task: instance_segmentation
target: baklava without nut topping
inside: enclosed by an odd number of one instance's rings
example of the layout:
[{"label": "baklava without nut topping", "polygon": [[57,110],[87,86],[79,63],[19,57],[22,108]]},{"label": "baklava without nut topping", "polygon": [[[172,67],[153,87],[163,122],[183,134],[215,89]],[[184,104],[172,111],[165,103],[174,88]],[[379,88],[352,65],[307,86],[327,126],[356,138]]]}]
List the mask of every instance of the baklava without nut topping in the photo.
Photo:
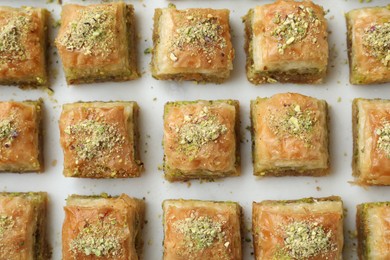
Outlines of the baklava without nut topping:
[{"label": "baklava without nut topping", "polygon": [[348,34],[347,38],[348,44],[349,61],[350,69],[350,82],[353,84],[369,84],[390,82],[390,8],[389,7],[375,7],[358,9],[350,11],[346,15]]},{"label": "baklava without nut topping", "polygon": [[163,141],[164,151],[164,166],[165,178],[170,181],[174,181],[194,179],[213,179],[226,176],[236,176],[240,174],[239,125],[239,101],[231,100],[206,101],[200,100],[199,101],[177,102],[170,102],[165,105],[164,116],[164,137]]},{"label": "baklava without nut topping", "polygon": [[96,82],[103,81],[122,81],[134,79],[139,77],[136,65],[136,43],[135,20],[134,10],[132,5],[127,5],[123,2],[118,2],[114,3],[83,6],[70,4],[63,6],[61,17],[61,26],[56,41],[56,45],[59,51],[68,84],[75,84]]},{"label": "baklava without nut topping", "polygon": [[252,232],[253,230],[255,258],[257,260],[272,259],[279,260],[283,259],[316,260],[341,260],[343,248],[343,203],[339,197],[334,196],[325,198],[307,198],[298,200],[284,201],[263,201],[259,203],[254,202],[253,207]]},{"label": "baklava without nut topping", "polygon": [[60,119],[60,135],[61,143],[64,153],[64,176],[69,177],[98,178],[121,178],[138,177],[143,167],[142,163],[139,158],[138,147],[138,128],[137,121],[139,108],[135,102],[92,102],[88,103],[81,103],[65,104]]},{"label": "baklava without nut topping", "polygon": [[48,86],[46,54],[47,44],[47,24],[49,13],[46,9],[27,7],[20,8],[4,7],[0,7],[0,84],[7,85],[19,85],[22,87],[31,87]]},{"label": "baklava without nut topping", "polygon": [[282,94],[277,94],[269,98],[261,98],[251,101],[252,144],[254,171],[254,175],[261,176],[277,176],[296,175],[319,176],[327,174],[329,170],[328,127],[328,114],[326,101],[294,93],[286,93]]},{"label": "baklava without nut topping", "polygon": [[229,10],[225,9],[218,10],[212,9],[194,9],[178,10],[173,6],[168,8],[155,10],[154,21],[154,29],[153,38],[154,44],[152,62],[152,74],[156,79],[169,80],[193,80],[199,82],[211,82],[220,83],[224,81],[228,78],[233,67],[234,50],[232,46],[231,40],[229,20]]},{"label": "baklava without nut topping", "polygon": [[315,4],[311,1],[305,1],[279,0],[274,3],[263,5],[250,10],[244,19],[246,34],[246,43],[245,48],[247,55],[246,67],[248,80],[255,84],[282,82],[306,83],[310,84],[317,83],[321,83],[326,75],[328,60],[328,55],[327,22],[324,16],[324,11],[322,7]]}]

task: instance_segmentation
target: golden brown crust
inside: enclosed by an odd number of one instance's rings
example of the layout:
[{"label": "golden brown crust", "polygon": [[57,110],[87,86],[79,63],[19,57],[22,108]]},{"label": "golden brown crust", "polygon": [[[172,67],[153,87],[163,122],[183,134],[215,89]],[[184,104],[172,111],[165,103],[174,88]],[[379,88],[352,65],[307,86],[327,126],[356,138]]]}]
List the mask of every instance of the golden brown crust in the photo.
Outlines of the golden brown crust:
[{"label": "golden brown crust", "polygon": [[269,98],[259,98],[251,102],[252,137],[253,141],[253,151],[254,175],[264,176],[308,175],[313,176],[321,176],[328,173],[329,167],[328,132],[327,122],[328,118],[327,111],[327,105],[325,101],[298,94],[290,93],[277,94]]},{"label": "golden brown crust", "polygon": [[[188,200],[167,200],[163,202],[164,218],[164,260],[204,259],[215,260],[219,259],[226,260],[230,259],[238,260],[242,259],[241,236],[241,230],[240,226],[241,220],[241,208],[237,203],[231,202],[219,202]],[[194,232],[193,236],[189,235],[186,231],[190,227],[194,228]],[[201,224],[208,224],[207,228]]]},{"label": "golden brown crust", "polygon": [[[311,198],[293,201],[264,201],[259,203],[253,202],[252,227],[253,231],[255,258],[259,260],[262,259],[298,259],[323,260],[328,259],[342,259],[343,239],[343,208],[342,203],[339,197],[330,197],[317,199]],[[292,228],[300,228],[306,231],[315,231],[316,235],[312,241],[320,240],[325,241],[325,247],[319,244],[311,244],[310,240],[306,240],[298,235],[300,232]],[[323,238],[319,234],[327,236]]]},{"label": "golden brown crust", "polygon": [[46,231],[46,212],[47,194],[42,192],[38,193],[0,193],[0,259],[14,260],[21,259],[40,259],[44,260],[49,259],[50,251],[46,243],[46,239],[45,235]]},{"label": "golden brown crust", "polygon": [[134,102],[92,102],[90,103],[76,103],[64,105],[59,124],[60,128],[60,139],[62,147],[64,151],[64,175],[68,177],[107,178],[119,178],[138,177],[142,169],[142,164],[138,157],[137,145],[138,141],[137,127],[138,105]]},{"label": "golden brown crust", "polygon": [[[63,6],[61,17],[61,26],[56,40],[56,44],[63,64],[68,84],[75,84],[95,82],[111,80],[116,81],[121,81],[134,79],[139,77],[136,66],[135,31],[135,23],[134,10],[132,5],[127,5],[123,2],[116,2],[118,3],[98,4],[84,6],[72,4],[68,4]],[[79,30],[88,30],[84,39],[85,44],[79,46],[76,40],[77,34],[71,31],[72,25],[80,24],[85,20],[89,21],[91,14],[99,17],[96,28],[83,28]]]},{"label": "golden brown crust", "polygon": [[363,8],[350,11],[346,14],[346,18],[348,33],[347,39],[348,43],[348,48],[350,72],[350,82],[353,84],[369,84],[390,82],[390,62],[388,62],[386,66],[380,58],[374,56],[370,53],[370,49],[364,46],[364,38],[365,40],[367,30],[375,31],[378,25],[382,25],[386,23],[390,23],[390,10],[385,7],[374,7],[370,8]]},{"label": "golden brown crust", "polygon": [[390,185],[390,172],[389,174],[390,164],[389,153],[386,147],[387,141],[386,133],[390,119],[390,102],[387,100],[382,100],[378,99],[374,100],[362,99],[355,99],[353,103],[353,117],[354,147],[353,170],[353,174],[356,178],[357,185]]},{"label": "golden brown crust", "polygon": [[[26,7],[22,8],[0,7],[0,31],[2,48],[0,48],[0,84],[9,85],[19,85],[26,87],[47,86],[48,82],[46,58],[47,23],[49,12],[45,9]],[[17,30],[17,37],[11,30]],[[15,47],[19,50],[14,51]]]},{"label": "golden brown crust", "polygon": [[0,102],[0,172],[30,172],[35,171],[39,172],[43,171],[44,166],[43,161],[43,155],[41,139],[41,119],[42,101],[31,101],[17,102],[11,101],[9,102]]},{"label": "golden brown crust", "polygon": [[229,20],[229,10],[225,9],[217,10],[205,8],[204,9],[198,8],[182,10],[178,10],[174,8],[167,8],[163,9],[156,9],[154,19],[154,30],[153,37],[154,45],[152,63],[152,74],[156,79],[190,80],[220,83],[228,78],[233,67],[232,62],[234,55],[234,50],[232,46],[231,40]]},{"label": "golden brown crust", "polygon": [[[260,6],[250,10],[244,19],[246,34],[246,41],[245,48],[247,55],[247,76],[249,81],[255,84],[282,82],[307,83],[321,83],[326,75],[328,60],[327,22],[324,16],[324,11],[322,7],[317,5],[310,1],[299,2],[287,0],[279,0],[274,3]],[[289,34],[288,30],[288,26],[284,26],[284,21],[287,19],[293,20],[296,27],[302,28],[302,34]]]},{"label": "golden brown crust", "polygon": [[[228,100],[220,100],[216,101],[203,101],[167,103],[165,107],[164,120],[164,170],[166,179],[171,181],[186,180],[197,178],[213,179],[218,177],[239,175],[240,171],[239,146],[239,109],[238,101]],[[214,136],[208,134],[212,132],[217,134]]]},{"label": "golden brown crust", "polygon": [[132,198],[124,194],[119,197],[109,198],[81,196],[73,195],[69,197],[65,209],[65,218],[62,231],[62,246],[63,260],[71,260],[75,259],[82,260],[98,259],[105,260],[136,260],[140,259],[141,230],[143,225],[144,217],[144,201]]}]

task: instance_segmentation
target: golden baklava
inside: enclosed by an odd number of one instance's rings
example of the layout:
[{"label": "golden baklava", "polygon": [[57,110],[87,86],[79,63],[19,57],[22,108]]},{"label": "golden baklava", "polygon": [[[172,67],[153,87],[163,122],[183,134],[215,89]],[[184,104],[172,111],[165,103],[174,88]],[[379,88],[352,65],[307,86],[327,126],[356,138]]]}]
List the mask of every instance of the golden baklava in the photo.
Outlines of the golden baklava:
[{"label": "golden baklava", "polygon": [[246,38],[245,50],[247,55],[246,68],[248,80],[254,84],[284,82],[305,83],[310,84],[321,83],[326,75],[328,62],[328,41],[327,22],[324,16],[324,11],[322,7],[310,1],[278,0],[271,4],[267,4],[250,9],[248,13],[243,20],[245,24]]},{"label": "golden baklava", "polygon": [[133,6],[120,1],[111,3],[84,6],[73,4],[64,5],[62,9],[60,30],[56,39],[56,43],[62,62],[68,84],[75,84],[105,81],[121,81],[130,80],[140,77],[137,71],[135,19]]},{"label": "golden baklava", "polygon": [[65,218],[62,230],[62,260],[90,260],[94,259],[105,260],[137,260],[141,259],[142,247],[142,231],[144,223],[144,218],[145,204],[143,200],[132,198],[124,194],[117,197],[111,197],[103,193],[101,196],[89,196],[73,195],[69,196],[65,208]]},{"label": "golden baklava", "polygon": [[350,11],[346,14],[347,28],[348,32],[347,34],[350,74],[350,82],[353,84],[364,84],[383,83],[390,82],[390,11],[389,7],[369,7]]},{"label": "golden baklava", "polygon": [[261,176],[277,176],[296,175],[319,176],[327,174],[329,169],[329,152],[328,145],[329,141],[328,132],[328,118],[327,105],[326,101],[303,95],[294,93],[277,94],[269,98],[259,98],[251,101],[252,141],[252,146],[254,170],[254,175]]},{"label": "golden baklava", "polygon": [[358,251],[359,259],[361,260],[390,259],[390,202],[373,202],[371,203],[364,203],[357,206],[357,211],[356,220],[358,236]]},{"label": "golden baklava", "polygon": [[326,259],[338,260],[342,260],[343,240],[343,205],[340,198],[335,196],[324,198],[308,198],[297,200],[264,201],[259,203],[253,202],[253,208],[252,229],[253,233],[255,258],[257,260],[270,259],[305,259],[328,260]]},{"label": "golden baklava", "polygon": [[33,87],[48,86],[47,63],[46,57],[47,43],[47,32],[49,13],[46,9],[28,7],[16,8],[0,6],[0,84],[5,85],[18,85],[22,87]]},{"label": "golden baklava", "polygon": [[354,99],[352,109],[353,131],[353,174],[356,179],[356,183],[362,185],[390,185],[390,100],[372,99],[360,99]]},{"label": "golden baklava", "polygon": [[60,133],[60,139],[64,154],[64,176],[69,177],[98,178],[121,178],[138,177],[143,167],[142,163],[139,158],[138,145],[138,114],[139,108],[136,102],[119,101],[117,102],[81,102],[69,104],[65,104],[59,121]]},{"label": "golden baklava", "polygon": [[164,240],[163,244],[164,248],[163,260],[193,260],[197,259],[218,260],[242,260],[241,231],[241,208],[238,203],[232,202],[221,202],[190,200],[183,200],[164,200],[163,205],[164,217],[163,221],[164,227]]},{"label": "golden baklava", "polygon": [[4,102],[0,102],[0,172],[42,172],[44,168],[43,159],[42,131],[41,127],[42,111],[43,103],[40,99],[36,101],[28,101],[18,102],[12,101]]},{"label": "golden baklava", "polygon": [[43,192],[12,193],[0,192],[0,259],[7,260],[25,259],[46,260],[50,259],[51,251],[46,239],[46,230],[47,222],[46,218],[47,204],[47,194]]},{"label": "golden baklava", "polygon": [[204,8],[197,8],[182,10],[178,10],[173,6],[167,8],[155,10],[153,40],[154,44],[152,62],[151,61],[153,78],[165,80],[191,80],[199,82],[211,82],[220,83],[226,80],[230,75],[230,73],[233,68],[234,50],[232,46],[229,21],[229,10],[225,9],[220,10]]},{"label": "golden baklava", "polygon": [[165,178],[170,181],[187,180],[196,178],[201,179],[212,179],[227,176],[235,176],[240,174],[239,125],[239,102],[234,100],[223,100],[209,101],[200,100],[196,101],[169,102],[165,105],[164,116],[164,136],[163,140],[164,152],[164,166]]}]

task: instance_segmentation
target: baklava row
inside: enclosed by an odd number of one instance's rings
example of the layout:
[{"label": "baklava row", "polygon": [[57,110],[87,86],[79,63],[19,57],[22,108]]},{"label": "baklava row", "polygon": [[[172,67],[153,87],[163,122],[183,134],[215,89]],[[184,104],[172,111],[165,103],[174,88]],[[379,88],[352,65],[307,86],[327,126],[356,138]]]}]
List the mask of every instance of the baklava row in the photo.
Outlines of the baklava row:
[{"label": "baklava row", "polygon": [[[285,82],[315,84],[323,82],[327,72],[329,52],[327,22],[323,8],[310,1],[278,0],[273,3],[254,7],[244,17],[245,30],[246,72],[248,80],[254,84]],[[61,25],[55,41],[68,84],[76,84],[106,81],[121,81],[137,79],[140,75],[137,68],[135,16],[133,5],[120,2],[86,5],[69,4],[62,6]],[[179,10],[173,5],[156,9],[154,15],[153,43],[151,69],[153,78],[164,80],[190,80],[200,82],[222,83],[228,79],[233,68],[233,60],[235,55],[229,21],[229,9],[194,8]],[[27,7],[20,8],[0,7],[0,84],[28,86],[48,86],[47,59],[46,55],[49,13],[46,9]],[[390,9],[386,7],[373,7],[353,10],[346,14],[348,37],[347,36],[350,70],[350,83],[355,84],[385,83],[390,81],[390,53],[389,49]]]},{"label": "baklava row", "polygon": [[[343,231],[344,209],[341,197],[307,198],[296,200],[287,200],[252,202],[252,228],[254,255],[256,259],[342,259],[344,240]],[[135,260],[142,259],[142,230],[144,225],[145,201],[123,195],[112,197],[106,194],[95,196],[70,195],[64,208],[65,214],[62,230],[62,260],[85,259],[98,259]],[[172,199],[162,202],[163,214],[164,251],[162,259],[169,260],[191,259],[226,260],[243,260],[242,244],[243,238],[243,219],[241,206],[235,202]],[[47,194],[43,192],[17,193],[3,193],[0,196],[0,259],[26,259],[43,260],[50,259],[51,251],[46,239],[46,214]],[[389,202],[360,203],[357,207],[356,222],[358,230],[358,252],[360,260],[387,259],[390,255],[388,241],[390,210]]]}]

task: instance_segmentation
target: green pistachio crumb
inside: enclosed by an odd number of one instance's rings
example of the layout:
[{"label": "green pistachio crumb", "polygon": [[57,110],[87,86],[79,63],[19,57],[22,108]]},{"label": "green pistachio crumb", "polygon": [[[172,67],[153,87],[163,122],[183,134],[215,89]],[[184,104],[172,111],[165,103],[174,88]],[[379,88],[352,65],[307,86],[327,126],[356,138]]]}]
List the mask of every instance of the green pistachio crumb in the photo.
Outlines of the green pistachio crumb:
[{"label": "green pistachio crumb", "polygon": [[378,136],[377,145],[377,149],[385,153],[388,159],[389,157],[390,159],[390,122],[388,121],[383,121],[382,123],[382,127],[376,128],[374,132]]},{"label": "green pistachio crumb", "polygon": [[0,145],[1,143],[0,151],[3,147],[8,148],[12,144],[13,140],[17,138],[19,134],[19,131],[13,119],[11,118],[5,118],[7,119],[0,120]]},{"label": "green pistachio crumb", "polygon": [[385,22],[387,23],[379,24],[375,23],[370,25],[369,27],[365,29],[363,39],[363,44],[369,54],[378,59],[386,66],[390,66],[390,22]]},{"label": "green pistachio crumb", "polygon": [[13,227],[15,224],[15,222],[12,216],[2,215],[0,215],[0,238],[4,235],[6,231]]}]

